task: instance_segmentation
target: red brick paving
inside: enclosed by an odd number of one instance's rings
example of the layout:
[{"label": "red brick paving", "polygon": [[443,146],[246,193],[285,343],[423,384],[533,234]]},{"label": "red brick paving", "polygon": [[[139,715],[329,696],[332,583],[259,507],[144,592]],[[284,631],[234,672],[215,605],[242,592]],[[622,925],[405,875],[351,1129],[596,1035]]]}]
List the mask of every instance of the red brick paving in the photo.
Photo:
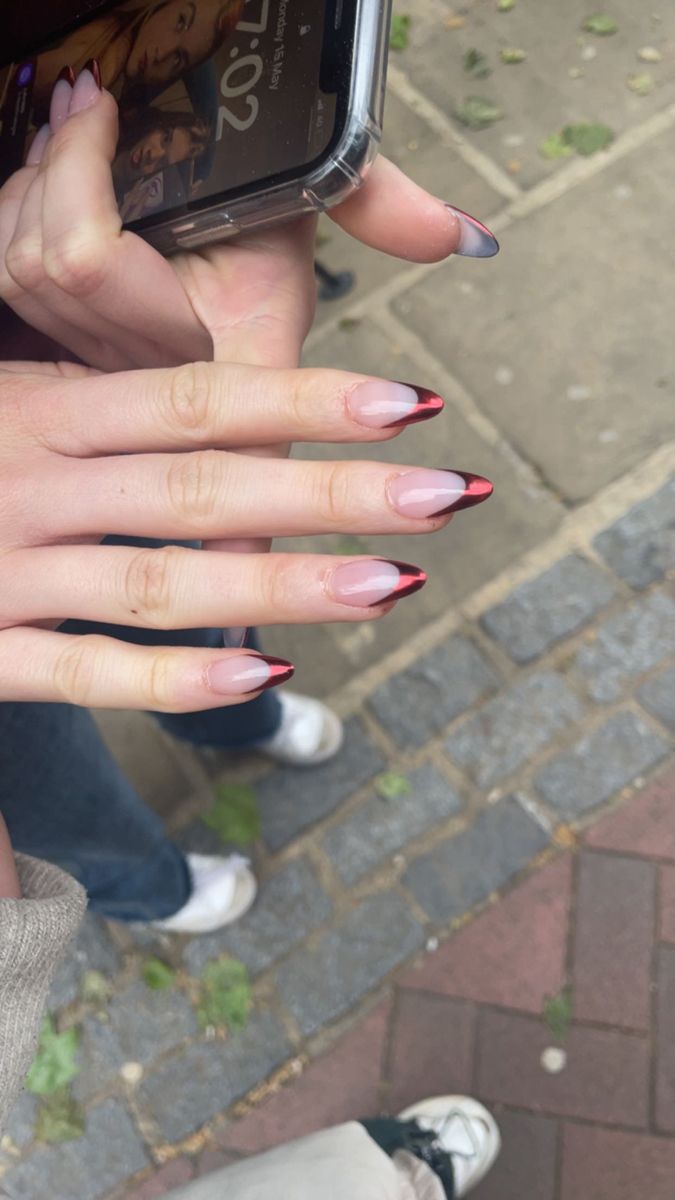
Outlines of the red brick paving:
[{"label": "red brick paving", "polygon": [[567,1126],[564,1131],[561,1200],[672,1200],[675,1195],[675,1139],[665,1139],[642,1134],[627,1133],[590,1126],[575,1126]]},{"label": "red brick paving", "polygon": [[172,1189],[184,1185],[194,1177],[194,1162],[186,1158],[178,1158],[168,1163],[163,1167],[152,1177],[125,1196],[125,1200],[158,1200]]},{"label": "red brick paving", "polygon": [[389,1088],[385,1098],[387,1109],[393,1114],[422,1097],[434,1094],[465,1094],[472,1083],[475,1018],[474,1005],[414,991],[403,990],[399,993],[390,1036]]},{"label": "red brick paving", "polygon": [[675,767],[670,766],[630,802],[592,826],[585,839],[588,845],[641,856],[653,859],[675,859]]},{"label": "red brick paving", "polygon": [[650,1024],[651,1012],[650,976],[656,913],[657,868],[650,862],[610,855],[585,853],[580,856],[574,953],[573,995],[575,1016],[581,1019],[647,1030]]},{"label": "red brick paving", "polygon": [[543,1022],[532,1017],[490,1010],[483,1012],[478,1029],[479,1059],[476,1081],[478,1093],[492,1101],[539,1111],[637,1127],[646,1126],[648,1112],[649,1043],[644,1036],[577,1025],[571,1029],[564,1041],[567,1058],[567,1067],[558,1074],[550,1074],[541,1067],[541,1054],[556,1042]]},{"label": "red brick paving", "polygon": [[[657,1061],[656,1084],[656,1126],[661,1131],[675,1133],[675,948],[663,946],[659,950],[657,1004]],[[675,1179],[673,1194],[675,1196]]]},{"label": "red brick paving", "polygon": [[[504,1148],[495,1169],[475,1193],[475,1200],[675,1200],[675,770],[671,770],[589,831],[574,874],[575,895],[571,897],[573,855],[567,852],[548,864],[398,978],[393,994],[299,1077],[247,1117],[231,1124],[219,1138],[223,1149],[204,1153],[196,1165],[199,1173],[227,1162],[232,1154],[255,1152],[329,1123],[397,1107],[436,1091],[466,1090],[490,1105],[502,1130]],[[572,990],[572,1026],[556,1040],[541,1015],[547,997],[559,994],[566,984]],[[167,1191],[170,1172],[191,1170],[183,1158],[128,1196],[126,1200],[149,1200]],[[558,1075],[544,1071],[541,1052],[552,1045],[564,1048],[568,1062]]]},{"label": "red brick paving", "polygon": [[[558,1125],[556,1121],[543,1117],[522,1113],[502,1111],[496,1114],[502,1138],[502,1150],[499,1161],[499,1167],[492,1171],[478,1188],[471,1194],[472,1200],[554,1200],[555,1196]],[[576,1200],[586,1200],[580,1196]]]},{"label": "red brick paving", "polygon": [[546,996],[559,994],[564,982],[571,872],[571,855],[562,855],[519,886],[497,906],[489,909],[460,931],[436,952],[402,976],[401,984],[437,993],[475,1000],[540,1014]]},{"label": "red brick paving", "polygon": [[664,865],[660,867],[659,888],[659,936],[663,942],[675,943],[675,866]]}]

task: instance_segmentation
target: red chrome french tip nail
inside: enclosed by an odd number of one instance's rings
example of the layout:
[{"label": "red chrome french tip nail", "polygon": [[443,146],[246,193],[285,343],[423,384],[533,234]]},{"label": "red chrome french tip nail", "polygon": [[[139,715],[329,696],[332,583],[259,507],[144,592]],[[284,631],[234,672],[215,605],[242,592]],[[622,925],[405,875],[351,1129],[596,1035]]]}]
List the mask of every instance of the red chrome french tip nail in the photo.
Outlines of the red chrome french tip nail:
[{"label": "red chrome french tip nail", "polygon": [[101,91],[102,89],[102,82],[99,61],[93,57],[92,59],[88,60],[84,69],[88,70],[92,75],[96,84]]},{"label": "red chrome french tip nail", "polygon": [[426,584],[428,577],[425,571],[413,565],[394,560],[385,560],[399,570],[399,580],[392,592],[383,600],[376,601],[368,607],[377,607],[385,603],[397,601],[418,591]]},{"label": "red chrome french tip nail", "polygon": [[76,80],[75,72],[70,65],[66,65],[62,69],[57,78],[56,82],[64,80],[72,87],[74,87]]},{"label": "red chrome french tip nail", "polygon": [[251,690],[258,691],[263,691],[280,685],[288,681],[295,674],[295,666],[286,660],[274,656],[264,655],[264,659],[270,668],[270,674],[268,679],[262,684]]},{"label": "red chrome french tip nail", "polygon": [[487,500],[492,494],[494,490],[493,484],[486,478],[476,474],[464,472],[454,472],[463,478],[465,482],[465,493],[451,505],[432,515],[442,516],[475,506]]},{"label": "red chrome french tip nail", "polygon": [[444,409],[444,401],[432,390],[409,384],[402,385],[409,387],[418,395],[418,405],[402,419],[395,420],[384,428],[401,428],[430,419],[438,415]]}]

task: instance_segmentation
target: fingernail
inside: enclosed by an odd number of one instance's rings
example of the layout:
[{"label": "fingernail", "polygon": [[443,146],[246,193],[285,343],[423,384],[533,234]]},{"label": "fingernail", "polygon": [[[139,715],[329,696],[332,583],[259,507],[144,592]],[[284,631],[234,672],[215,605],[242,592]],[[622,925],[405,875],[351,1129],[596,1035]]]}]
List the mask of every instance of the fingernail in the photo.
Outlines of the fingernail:
[{"label": "fingernail", "polygon": [[99,90],[102,90],[102,83],[99,59],[93,58],[86,62],[84,69],[90,71]]},{"label": "fingernail", "polygon": [[431,469],[416,469],[394,477],[389,484],[389,496],[394,508],[404,517],[423,518],[440,516],[471,507],[484,501],[492,494],[493,485],[484,477],[470,473]]},{"label": "fingernail", "polygon": [[52,92],[50,107],[49,121],[52,132],[56,132],[64,123],[68,116],[73,95],[73,87],[67,74],[68,70],[72,74],[71,68],[65,68],[59,76]]},{"label": "fingernail", "polygon": [[51,136],[51,128],[49,124],[45,124],[37,132],[32,142],[26,158],[26,166],[37,166],[41,161],[46,147]]},{"label": "fingernail", "polygon": [[427,581],[426,573],[418,567],[393,560],[357,560],[340,565],[332,571],[327,581],[327,590],[332,598],[343,604],[365,608],[375,606],[386,601],[397,601],[421,589]]},{"label": "fingernail", "polygon": [[74,87],[76,80],[75,72],[70,65],[65,65],[57,77],[57,81],[64,80],[72,87]]},{"label": "fingernail", "polygon": [[460,231],[460,239],[458,247],[455,253],[460,256],[475,257],[491,257],[497,254],[500,248],[497,240],[488,228],[475,218],[453,206],[446,204],[446,208],[455,216],[459,223]]},{"label": "fingernail", "polygon": [[233,656],[212,664],[207,671],[208,684],[214,692],[224,695],[244,695],[273,687],[283,683],[290,679],[296,668],[287,661],[276,657],[248,654]]},{"label": "fingernail", "polygon": [[90,107],[99,100],[101,92],[93,74],[88,68],[84,68],[80,73],[74,86],[68,115],[71,116]]},{"label": "fingernail", "polygon": [[432,391],[407,384],[381,381],[369,381],[358,385],[348,396],[348,408],[351,416],[357,423],[370,428],[386,428],[407,425],[425,420],[437,415],[444,407],[442,399]]}]

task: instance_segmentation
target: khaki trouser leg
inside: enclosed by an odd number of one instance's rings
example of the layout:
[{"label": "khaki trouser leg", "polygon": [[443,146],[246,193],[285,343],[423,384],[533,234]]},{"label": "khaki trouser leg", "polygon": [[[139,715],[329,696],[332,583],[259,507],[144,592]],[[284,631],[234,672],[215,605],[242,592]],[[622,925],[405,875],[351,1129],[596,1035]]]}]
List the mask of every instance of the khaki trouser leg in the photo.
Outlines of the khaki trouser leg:
[{"label": "khaki trouser leg", "polygon": [[443,1189],[437,1178],[427,1166],[405,1152],[399,1152],[391,1159],[375,1144],[360,1124],[351,1122],[278,1147],[216,1172],[168,1195],[166,1200],[445,1200]]}]

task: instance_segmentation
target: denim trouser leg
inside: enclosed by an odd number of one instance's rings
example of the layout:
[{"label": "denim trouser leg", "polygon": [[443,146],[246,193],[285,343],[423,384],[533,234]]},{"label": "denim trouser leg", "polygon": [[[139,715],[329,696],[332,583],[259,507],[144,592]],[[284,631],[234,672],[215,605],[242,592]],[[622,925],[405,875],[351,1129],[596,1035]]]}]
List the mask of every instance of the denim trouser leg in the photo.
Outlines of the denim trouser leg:
[{"label": "denim trouser leg", "polygon": [[[0,703],[0,809],[5,817],[15,849],[55,863],[75,876],[89,892],[91,909],[111,919],[134,921],[160,919],[178,911],[190,895],[190,875],[183,855],[169,840],[160,819],[147,807],[110,754],[88,712],[68,705]],[[251,703],[203,713],[156,715],[167,731],[194,744],[236,748],[255,743],[275,733],[280,719],[279,700],[267,692]],[[223,644],[220,631],[194,631],[169,636],[130,629],[132,641],[201,645]],[[124,637],[127,630],[88,626],[88,630]]]},{"label": "denim trouser leg", "polygon": [[108,751],[88,711],[59,704],[4,703],[0,705],[0,805],[16,850],[56,863],[77,878],[89,893],[91,909],[113,919],[130,920],[158,919],[173,913],[185,904],[190,894],[190,878],[183,854],[168,840],[162,822],[143,802]]}]

